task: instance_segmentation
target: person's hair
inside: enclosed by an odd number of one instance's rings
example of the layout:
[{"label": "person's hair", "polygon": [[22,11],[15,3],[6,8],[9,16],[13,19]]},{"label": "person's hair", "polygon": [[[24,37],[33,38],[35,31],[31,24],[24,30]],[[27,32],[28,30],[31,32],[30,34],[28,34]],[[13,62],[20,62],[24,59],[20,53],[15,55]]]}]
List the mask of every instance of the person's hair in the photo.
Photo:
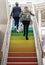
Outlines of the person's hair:
[{"label": "person's hair", "polygon": [[16,4],[17,7],[19,5],[17,1]]},{"label": "person's hair", "polygon": [[[26,6],[25,5],[24,9],[27,9],[26,12],[29,12],[29,8]],[[23,11],[25,12],[25,10]]]},{"label": "person's hair", "polygon": [[24,8],[28,8],[26,5]]}]

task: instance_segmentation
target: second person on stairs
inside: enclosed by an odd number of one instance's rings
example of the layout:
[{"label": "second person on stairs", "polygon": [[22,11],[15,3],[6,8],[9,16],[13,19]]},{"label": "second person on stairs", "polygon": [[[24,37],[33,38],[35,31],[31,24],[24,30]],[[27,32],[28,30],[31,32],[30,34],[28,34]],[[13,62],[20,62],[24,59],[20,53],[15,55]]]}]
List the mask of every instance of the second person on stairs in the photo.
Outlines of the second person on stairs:
[{"label": "second person on stairs", "polygon": [[25,6],[22,13],[21,14],[20,19],[22,22],[24,26],[24,34],[23,34],[26,38],[27,41],[28,39],[28,29],[31,19],[30,15],[34,16],[34,14],[32,14],[27,6]]}]

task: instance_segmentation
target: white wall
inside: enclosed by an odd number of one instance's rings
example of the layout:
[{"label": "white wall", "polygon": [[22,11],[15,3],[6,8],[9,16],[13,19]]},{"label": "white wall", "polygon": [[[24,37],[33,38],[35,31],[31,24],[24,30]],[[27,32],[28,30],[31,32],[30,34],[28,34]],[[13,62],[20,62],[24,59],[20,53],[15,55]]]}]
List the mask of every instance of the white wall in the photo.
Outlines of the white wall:
[{"label": "white wall", "polygon": [[18,2],[22,4],[25,4],[27,2],[31,2],[35,4],[40,3],[45,1],[45,0],[9,0],[7,1],[13,3]]},{"label": "white wall", "polygon": [[6,0],[0,0],[0,24],[6,24],[7,22],[7,11],[6,4]]},{"label": "white wall", "polygon": [[0,50],[1,50],[3,42],[6,29],[7,24],[6,26],[6,24],[1,24],[0,27]]},{"label": "white wall", "polygon": [[6,26],[8,25],[4,24],[0,24],[0,32],[1,30],[4,34],[6,30]]}]

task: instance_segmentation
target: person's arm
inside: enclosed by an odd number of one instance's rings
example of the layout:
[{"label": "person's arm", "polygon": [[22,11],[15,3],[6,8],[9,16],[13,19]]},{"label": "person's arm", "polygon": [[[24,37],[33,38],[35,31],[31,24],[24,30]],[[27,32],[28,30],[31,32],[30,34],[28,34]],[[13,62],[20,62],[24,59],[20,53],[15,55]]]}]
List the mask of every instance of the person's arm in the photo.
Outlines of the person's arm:
[{"label": "person's arm", "polygon": [[22,22],[22,18],[23,12],[21,12],[20,15],[20,22]]},{"label": "person's arm", "polygon": [[19,13],[21,13],[21,8],[19,6]]},{"label": "person's arm", "polygon": [[21,9],[20,7],[20,11],[21,13]]},{"label": "person's arm", "polygon": [[33,16],[36,16],[31,12],[29,13]]},{"label": "person's arm", "polygon": [[20,14],[20,18],[22,16],[23,12],[21,12]]}]

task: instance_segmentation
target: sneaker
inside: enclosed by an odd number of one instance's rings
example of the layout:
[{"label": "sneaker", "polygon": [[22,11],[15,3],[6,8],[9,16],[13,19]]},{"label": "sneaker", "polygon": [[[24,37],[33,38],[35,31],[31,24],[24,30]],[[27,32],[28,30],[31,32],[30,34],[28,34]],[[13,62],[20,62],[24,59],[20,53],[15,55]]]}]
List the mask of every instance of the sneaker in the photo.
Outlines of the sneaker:
[{"label": "sneaker", "polygon": [[13,27],[16,29],[16,26]]},{"label": "sneaker", "polygon": [[26,37],[26,40],[28,40],[28,37]]},{"label": "sneaker", "polygon": [[16,31],[19,32],[19,30]]}]

